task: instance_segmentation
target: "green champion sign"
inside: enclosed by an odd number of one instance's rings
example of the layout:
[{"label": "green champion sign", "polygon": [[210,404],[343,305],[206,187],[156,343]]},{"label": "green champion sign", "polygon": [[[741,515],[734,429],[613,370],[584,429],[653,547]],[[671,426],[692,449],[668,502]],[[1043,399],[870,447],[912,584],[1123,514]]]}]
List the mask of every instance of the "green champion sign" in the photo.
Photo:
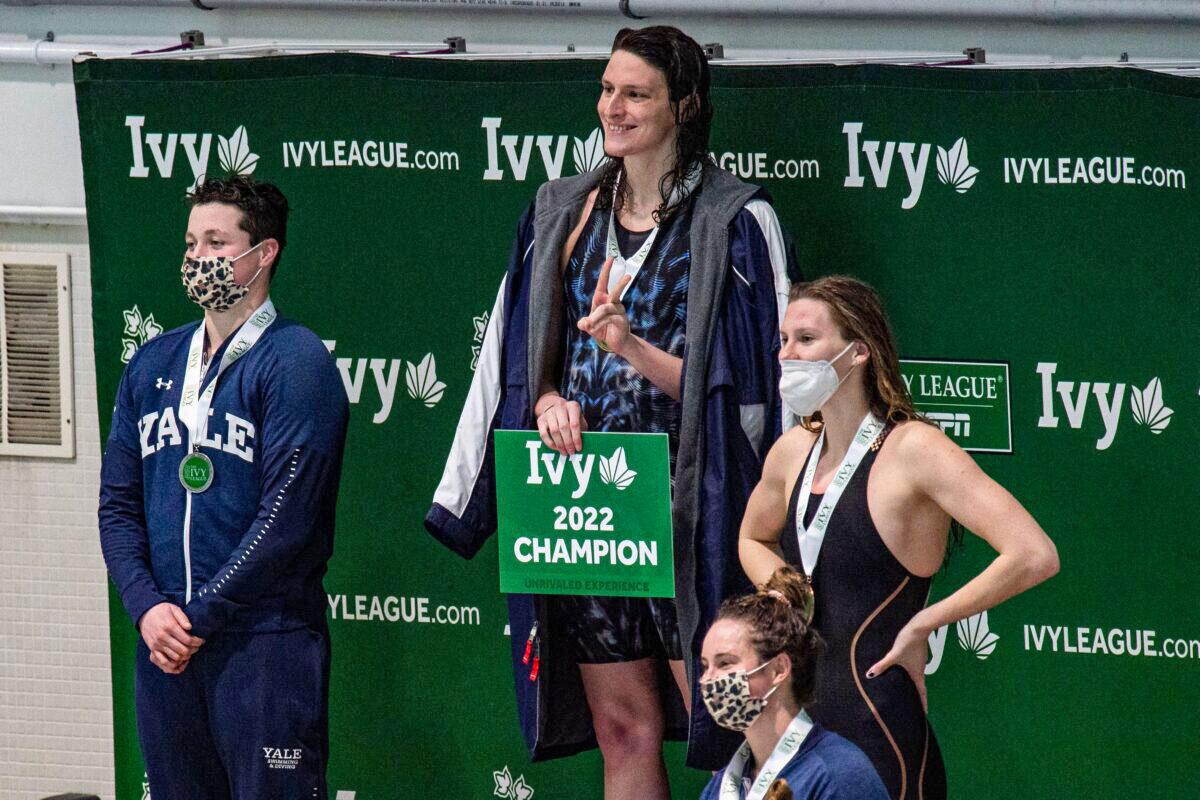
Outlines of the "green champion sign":
[{"label": "green champion sign", "polygon": [[902,376],[912,396],[915,408],[938,425],[966,451],[1012,453],[1011,418],[1008,367],[1007,363],[904,359],[900,363]]},{"label": "green champion sign", "polygon": [[584,451],[569,458],[546,447],[534,431],[495,431],[500,588],[502,592],[583,595],[670,597],[675,596],[670,498],[668,442],[667,434],[583,433]]}]

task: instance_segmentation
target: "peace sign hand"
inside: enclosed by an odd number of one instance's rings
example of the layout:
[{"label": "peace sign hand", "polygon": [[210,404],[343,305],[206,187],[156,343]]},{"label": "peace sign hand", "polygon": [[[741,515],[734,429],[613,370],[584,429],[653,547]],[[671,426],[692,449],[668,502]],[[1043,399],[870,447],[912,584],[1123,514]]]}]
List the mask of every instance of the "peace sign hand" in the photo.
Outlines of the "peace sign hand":
[{"label": "peace sign hand", "polygon": [[604,263],[593,295],[590,314],[577,323],[578,328],[598,341],[601,348],[620,355],[631,338],[626,310],[619,298],[632,279],[631,275],[624,275],[612,293],[608,291],[609,277],[614,260],[611,256]]}]

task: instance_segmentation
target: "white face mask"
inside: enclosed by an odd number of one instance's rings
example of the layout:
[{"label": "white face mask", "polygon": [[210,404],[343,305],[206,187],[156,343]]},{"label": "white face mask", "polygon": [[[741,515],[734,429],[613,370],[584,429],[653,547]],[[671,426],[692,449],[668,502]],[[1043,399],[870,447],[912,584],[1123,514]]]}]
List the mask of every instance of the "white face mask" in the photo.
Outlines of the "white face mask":
[{"label": "white face mask", "polygon": [[806,360],[781,360],[782,371],[780,385],[780,392],[787,407],[795,414],[801,417],[809,417],[822,407],[836,391],[845,378],[839,378],[832,364],[853,347],[853,341],[831,360],[810,361]]},{"label": "white face mask", "polygon": [[736,731],[744,731],[754,723],[764,710],[771,695],[775,692],[779,685],[774,686],[761,697],[753,697],[750,693],[749,676],[765,668],[772,660],[768,660],[752,670],[737,670],[700,684],[701,694],[706,707],[715,722],[722,727]]}]

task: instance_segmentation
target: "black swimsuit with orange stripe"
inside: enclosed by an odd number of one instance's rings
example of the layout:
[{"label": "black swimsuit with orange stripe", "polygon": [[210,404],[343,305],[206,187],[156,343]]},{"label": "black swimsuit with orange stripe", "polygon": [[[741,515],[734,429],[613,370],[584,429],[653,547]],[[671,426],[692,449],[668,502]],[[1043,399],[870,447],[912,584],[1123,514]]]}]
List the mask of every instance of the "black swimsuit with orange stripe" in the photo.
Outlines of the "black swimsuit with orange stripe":
[{"label": "black swimsuit with orange stripe", "polygon": [[[893,800],[945,800],[947,791],[944,767],[937,741],[924,713],[916,687],[902,667],[896,666],[869,680],[864,673],[889,651],[899,631],[926,603],[931,581],[908,572],[887,548],[869,515],[867,499],[868,478],[880,446],[890,430],[889,426],[870,449],[841,496],[829,524],[814,572],[815,612],[814,625],[825,640],[826,649],[819,666],[816,699],[808,710],[814,720],[858,745],[873,762]],[[787,562],[802,569],[795,524],[798,499],[802,481],[798,478],[789,505],[788,516],[780,543]],[[809,524],[823,496],[813,494],[805,513],[805,525]]]}]

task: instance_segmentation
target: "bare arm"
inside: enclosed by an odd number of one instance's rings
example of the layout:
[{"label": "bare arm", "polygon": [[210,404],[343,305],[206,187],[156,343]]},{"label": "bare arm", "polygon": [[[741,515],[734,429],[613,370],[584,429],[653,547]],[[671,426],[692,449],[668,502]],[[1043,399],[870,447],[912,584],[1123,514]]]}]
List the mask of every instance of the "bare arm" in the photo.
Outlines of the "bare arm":
[{"label": "bare arm", "polygon": [[950,596],[922,610],[901,630],[890,652],[866,673],[871,678],[897,663],[907,670],[925,699],[924,675],[925,643],[931,631],[991,608],[1053,576],[1059,569],[1057,550],[1045,532],[1012,495],[983,472],[975,461],[938,429],[924,425],[910,425],[898,447],[903,467],[917,492],[932,500],[945,512],[986,541],[998,554],[988,567]]},{"label": "bare arm", "polygon": [[920,624],[927,632],[986,610],[1046,580],[1058,572],[1059,564],[1056,548],[1044,530],[1012,495],[981,470],[974,460],[938,429],[925,425],[912,427],[917,436],[906,437],[904,458],[916,487],[953,518],[985,540],[998,554],[986,569],[950,596],[925,609],[917,615]]},{"label": "bare arm", "polygon": [[784,435],[773,445],[764,464],[762,477],[753,491],[744,514],[739,535],[739,557],[744,571],[754,584],[760,585],[766,582],[776,569],[786,564],[779,543],[781,535],[787,526],[787,484],[790,473],[798,467],[814,438],[811,433],[801,428],[795,428]]},{"label": "bare arm", "polygon": [[681,386],[682,358],[673,356],[649,343],[640,337],[630,333],[620,350],[613,348],[614,352],[627,360],[634,369],[675,400],[680,400],[682,393]]}]

